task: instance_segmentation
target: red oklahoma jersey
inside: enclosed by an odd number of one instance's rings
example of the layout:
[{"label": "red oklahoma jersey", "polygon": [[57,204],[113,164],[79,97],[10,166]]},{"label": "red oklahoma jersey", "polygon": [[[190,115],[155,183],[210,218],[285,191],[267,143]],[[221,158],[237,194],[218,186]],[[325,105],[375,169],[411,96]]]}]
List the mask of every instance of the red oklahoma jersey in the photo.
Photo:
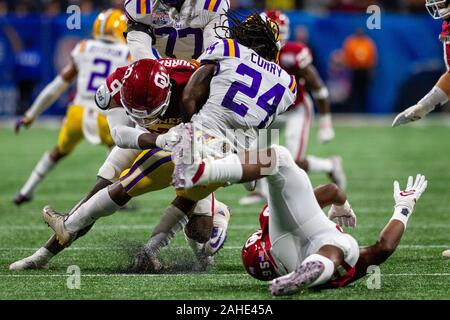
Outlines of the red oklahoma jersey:
[{"label": "red oklahoma jersey", "polygon": [[[287,42],[280,51],[279,60],[280,66],[284,69],[290,74],[298,77],[299,70],[304,69],[313,62],[313,58],[310,50],[304,43],[300,42]],[[295,105],[301,104],[304,100],[304,80],[297,78],[298,88],[297,99]]]},{"label": "red oklahoma jersey", "polygon": [[[167,132],[170,128],[182,123],[181,110],[181,99],[183,91],[190,78],[197,68],[196,66],[187,61],[183,60],[167,58],[157,60],[167,69],[172,85],[172,92],[169,106],[166,112],[157,123],[148,128],[150,132],[159,133]],[[114,100],[119,105],[121,105],[121,100],[120,90],[123,79],[129,67],[125,66],[117,69],[107,78],[106,83],[107,88]]]}]

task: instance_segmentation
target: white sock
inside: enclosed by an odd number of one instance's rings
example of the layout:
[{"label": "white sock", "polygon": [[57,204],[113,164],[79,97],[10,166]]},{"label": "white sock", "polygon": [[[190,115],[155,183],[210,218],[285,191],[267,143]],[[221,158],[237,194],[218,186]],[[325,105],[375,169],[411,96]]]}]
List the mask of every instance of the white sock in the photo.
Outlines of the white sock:
[{"label": "white sock", "polygon": [[98,192],[87,201],[83,204],[70,215],[65,222],[65,226],[69,232],[77,232],[82,229],[90,225],[98,219],[98,218],[110,215],[116,212],[120,207],[111,198],[108,191],[108,188],[104,188]]},{"label": "white sock", "polygon": [[307,262],[318,261],[322,262],[325,267],[325,268],[321,275],[312,283],[307,287],[312,287],[317,286],[323,284],[327,282],[331,279],[333,275],[335,270],[334,263],[329,259],[321,255],[317,254],[313,254],[309,256],[302,262],[302,265],[306,264]]},{"label": "white sock", "polygon": [[324,172],[329,173],[333,170],[333,164],[331,160],[331,159],[324,158],[320,158],[315,156],[307,156],[307,157],[309,172],[314,173],[320,173]]},{"label": "white sock", "polygon": [[168,245],[173,238],[178,232],[184,228],[188,221],[187,215],[182,211],[173,205],[170,205],[165,211],[161,218],[159,223],[157,227],[160,229],[159,232],[151,237],[146,246],[146,250],[154,254],[158,253],[160,249]]},{"label": "white sock", "polygon": [[36,165],[27,181],[21,189],[20,192],[23,196],[30,197],[32,196],[34,190],[37,186],[54,167],[55,163],[51,158],[49,152],[46,152],[39,161]]},{"label": "white sock", "polygon": [[237,154],[233,154],[221,159],[212,161],[208,164],[210,167],[210,179],[209,179],[211,183],[225,183],[227,182],[232,183],[236,183],[241,181],[243,173],[242,165],[239,158]]},{"label": "white sock", "polygon": [[44,264],[48,263],[50,260],[54,255],[54,254],[44,247],[40,247],[32,256],[29,257],[31,258],[38,261],[43,263]]}]

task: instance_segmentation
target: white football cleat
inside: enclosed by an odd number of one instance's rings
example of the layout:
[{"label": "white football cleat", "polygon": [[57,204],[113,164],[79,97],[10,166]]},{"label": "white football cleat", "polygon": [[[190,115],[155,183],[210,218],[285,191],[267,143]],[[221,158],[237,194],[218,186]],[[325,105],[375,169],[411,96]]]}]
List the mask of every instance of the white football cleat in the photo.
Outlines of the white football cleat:
[{"label": "white football cleat", "polygon": [[271,281],[269,285],[269,289],[273,295],[277,296],[279,295],[292,294],[306,288],[318,278],[323,272],[325,268],[323,263],[319,261],[311,261],[297,267],[295,271],[290,273],[286,275],[275,279]]},{"label": "white football cleat", "polygon": [[17,271],[37,269],[47,269],[49,260],[53,255],[48,250],[44,248],[40,248],[40,249],[30,256],[12,263],[9,267],[9,270],[13,271]]},{"label": "white football cleat", "polygon": [[445,251],[442,253],[442,255],[443,257],[450,258],[450,249]]},{"label": "white football cleat", "polygon": [[232,214],[229,207],[225,205],[221,205],[217,207],[217,208],[214,214],[213,223],[213,227],[210,239],[205,243],[204,250],[207,255],[212,256],[216,254],[224,245],[226,241],[227,237],[227,231],[230,219]]},{"label": "white football cleat", "polygon": [[211,160],[205,159],[201,160],[201,143],[194,136],[194,129],[192,124],[186,124],[178,128],[179,132],[180,140],[175,146],[173,152],[172,159],[175,165],[172,183],[174,187],[178,189],[182,188],[187,189],[197,186],[209,184],[207,162]]},{"label": "white football cleat", "polygon": [[76,236],[76,233],[72,233],[67,230],[64,223],[68,215],[64,215],[56,213],[50,206],[43,207],[43,218],[47,225],[55,231],[56,238],[60,245],[67,247],[73,242]]},{"label": "white football cleat", "polygon": [[338,156],[330,157],[333,164],[333,168],[330,174],[329,175],[333,182],[340,188],[344,191],[346,190],[347,186],[347,178],[342,165],[342,158]]}]

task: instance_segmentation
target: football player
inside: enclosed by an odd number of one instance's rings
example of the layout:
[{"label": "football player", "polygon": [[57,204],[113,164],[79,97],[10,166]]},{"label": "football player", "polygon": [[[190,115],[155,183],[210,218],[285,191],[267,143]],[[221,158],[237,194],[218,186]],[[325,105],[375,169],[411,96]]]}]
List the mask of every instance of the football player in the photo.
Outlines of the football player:
[{"label": "football player", "polygon": [[[431,91],[426,95],[415,105],[408,108],[396,116],[392,124],[393,128],[414,121],[420,120],[437,107],[445,105],[448,101],[450,96],[450,25],[450,2],[446,0],[426,0],[425,5],[430,15],[435,19],[443,19],[442,31],[438,39],[443,43],[444,53],[444,60],[447,70],[441,77]],[[450,257],[450,250],[442,252],[444,257]]]},{"label": "football player", "polygon": [[61,72],[40,94],[29,110],[25,114],[16,124],[16,132],[18,133],[21,127],[30,127],[34,121],[64,93],[75,79],[77,80],[77,92],[74,100],[67,110],[63,125],[60,131],[57,144],[53,149],[45,153],[39,161],[26,182],[14,198],[14,204],[20,205],[31,200],[35,189],[59,161],[71,153],[83,138],[93,145],[101,144],[111,148],[114,144],[110,133],[105,115],[96,108],[94,98],[96,91],[110,73],[117,68],[128,64],[130,56],[123,33],[126,29],[126,17],[120,10],[110,9],[100,13],[93,24],[93,39],[87,39],[79,42],[72,52],[70,62]]},{"label": "football player", "polygon": [[395,127],[415,121],[419,120],[435,109],[436,107],[444,105],[448,102],[450,94],[450,57],[449,53],[450,47],[450,5],[449,1],[443,0],[426,0],[426,7],[431,16],[435,19],[443,19],[442,31],[439,37],[444,47],[444,59],[447,69],[430,92],[426,95],[415,105],[400,113],[393,121],[392,126]]},{"label": "football player", "polygon": [[[313,64],[313,58],[310,50],[303,42],[289,42],[290,28],[289,17],[279,10],[267,10],[262,16],[276,22],[280,28],[280,35],[282,46],[279,57],[279,64],[292,75],[296,77],[298,88],[297,98],[294,108],[288,114],[285,132],[286,145],[298,165],[308,173],[327,173],[338,186],[345,190],[347,182],[340,157],[320,158],[312,155],[306,156],[306,151],[309,139],[309,134],[314,114],[314,106],[311,98],[305,88],[309,89],[319,112],[319,120],[318,141],[322,144],[330,141],[336,136],[333,129],[329,102],[328,98],[329,94],[327,89]],[[240,203],[246,205],[260,202],[266,199],[267,187],[263,179],[258,184],[258,190],[250,195],[241,199]]]},{"label": "football player", "polygon": [[[127,0],[124,4],[126,14],[130,20],[129,31],[127,38],[133,56],[137,60],[142,59],[141,54],[153,47],[155,57],[174,57],[186,60],[197,59],[203,52],[207,48],[217,40],[217,36],[215,27],[219,25],[228,25],[227,21],[221,19],[221,15],[230,8],[229,0]],[[153,43],[139,31],[143,31],[153,38]]]},{"label": "football player", "polygon": [[[122,205],[133,197],[170,186],[173,168],[171,153],[163,150],[172,141],[164,133],[182,121],[181,95],[187,82],[197,68],[185,60],[167,59],[156,60],[146,59],[136,62],[127,67],[119,68],[107,78],[106,85],[101,87],[96,97],[97,105],[106,111],[112,137],[117,145],[99,171],[98,180],[91,193],[77,205],[69,215],[57,215],[50,207],[44,208],[44,219],[58,231],[44,246],[31,256],[13,263],[10,267],[11,271],[45,267],[53,256],[59,253],[76,239],[86,234],[97,219],[113,213]],[[228,208],[211,195],[198,203],[179,197],[167,208],[159,224],[155,229],[147,251],[152,253],[152,258],[163,245],[168,244],[177,231],[186,225],[187,217],[193,209],[193,215],[206,218],[196,222],[205,224],[202,220],[211,219],[214,212],[214,229],[205,229],[202,241],[194,232],[201,233],[193,226],[186,226],[190,242],[209,242],[205,246],[209,257],[219,250],[226,238],[226,229],[230,215]],[[156,258],[147,265],[156,271],[162,268]],[[103,202],[105,194],[110,194],[114,205]],[[136,268],[141,266],[144,262],[138,261]]]},{"label": "football player", "polygon": [[[359,249],[357,241],[324,215],[321,207],[333,204],[329,217],[339,219],[345,226],[355,226],[356,219],[344,195],[338,192],[332,197],[333,192],[324,189],[314,192],[307,174],[297,166],[290,153],[286,148],[274,145],[267,150],[233,154],[218,160],[210,158],[202,159],[194,149],[194,162],[184,166],[178,174],[183,176],[184,187],[189,188],[220,183],[243,183],[267,176],[269,187],[268,205],[260,215],[261,229],[250,237],[243,248],[242,255],[244,266],[251,275],[260,280],[272,280],[269,286],[273,295],[290,294],[306,288],[324,285],[331,287],[341,287],[366,275],[370,266],[381,264],[394,252],[400,241],[416,203],[427,187],[425,176],[418,174],[415,180],[409,176],[405,191],[401,191],[398,182],[394,182],[394,192],[395,208],[391,220],[383,230],[378,241],[374,245]],[[329,196],[324,198],[316,194],[321,192]],[[256,159],[253,163],[247,159]],[[270,161],[265,161],[269,157]]]},{"label": "football player", "polygon": [[[233,23],[233,28],[218,26],[218,28],[227,28],[232,38],[221,39],[208,48],[200,60],[203,65],[192,76],[184,89],[182,99],[183,107],[192,113],[202,108],[192,119],[194,125],[201,129],[202,138],[219,153],[225,149],[234,150],[246,147],[248,140],[243,142],[233,133],[227,138],[227,128],[241,129],[245,136],[255,141],[258,128],[267,128],[276,116],[289,108],[294,102],[297,88],[295,78],[289,75],[274,63],[278,53],[278,30],[276,25],[263,19],[258,15],[253,15],[243,22],[230,11],[226,17]],[[49,208],[44,209],[44,219],[54,230],[60,242],[69,243],[74,240],[78,232],[89,226],[97,218],[114,213],[121,206],[128,202],[132,197],[149,191],[149,180],[146,176],[162,165],[166,167],[173,166],[169,154],[162,150],[150,151],[142,155],[120,181],[107,188],[100,191],[80,206],[67,218],[59,215]],[[195,202],[212,193],[218,186],[185,191],[179,190],[178,195]],[[242,93],[235,90],[248,75],[254,79],[254,84],[246,92],[241,84]],[[134,118],[145,117],[149,114],[136,104],[133,105],[136,110],[130,110]],[[147,247],[146,255],[152,258],[154,241],[162,243],[160,238],[152,237]],[[152,163],[146,161],[156,153],[163,155],[159,162]],[[171,224],[177,224],[185,215],[172,215]],[[154,137],[147,133],[150,145],[155,143]],[[164,140],[156,145],[167,148],[167,144]],[[135,143],[141,139],[130,139]],[[122,86],[122,93],[126,86]],[[125,100],[126,95],[120,97]]]}]

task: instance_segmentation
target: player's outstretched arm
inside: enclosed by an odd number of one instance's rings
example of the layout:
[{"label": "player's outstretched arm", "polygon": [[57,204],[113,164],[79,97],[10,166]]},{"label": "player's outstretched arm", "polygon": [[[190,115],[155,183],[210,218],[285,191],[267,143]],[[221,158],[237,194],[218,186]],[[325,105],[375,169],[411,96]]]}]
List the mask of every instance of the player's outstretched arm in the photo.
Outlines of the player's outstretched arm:
[{"label": "player's outstretched arm", "polygon": [[300,69],[299,76],[305,80],[306,84],[311,91],[311,92],[320,114],[319,119],[319,128],[318,135],[319,143],[325,143],[330,141],[334,139],[335,133],[332,125],[331,114],[331,110],[329,100],[329,92],[315,67],[311,64],[310,64],[304,68]]},{"label": "player's outstretched arm", "polygon": [[76,77],[78,72],[75,64],[72,60],[53,81],[46,86],[36,99],[30,108],[21,119],[16,122],[15,129],[16,134],[19,133],[21,126],[28,127],[34,122],[37,117],[54,103],[67,89]]},{"label": "player's outstretched arm", "polygon": [[328,218],[331,220],[335,220],[340,226],[345,227],[355,227],[357,220],[356,216],[350,204],[347,199],[347,195],[335,184],[326,184],[318,187],[314,189],[315,196],[321,208],[324,208],[331,205],[331,207],[328,213]]},{"label": "player's outstretched arm", "polygon": [[415,105],[405,110],[398,115],[393,121],[392,126],[395,127],[415,121],[420,120],[437,107],[443,105],[448,102],[450,94],[450,73],[444,73],[439,80],[436,85],[430,92]]},{"label": "player's outstretched arm", "polygon": [[394,199],[395,203],[393,216],[389,222],[382,231],[377,241],[374,245],[360,249],[360,257],[358,261],[358,267],[356,268],[359,273],[357,278],[364,276],[368,267],[372,265],[379,265],[386,261],[395,251],[398,246],[406,228],[407,222],[413,211],[416,203],[422,194],[426,190],[427,184],[425,176],[418,174],[415,180],[410,176],[408,180],[406,188],[401,192],[398,181],[394,181]]}]

